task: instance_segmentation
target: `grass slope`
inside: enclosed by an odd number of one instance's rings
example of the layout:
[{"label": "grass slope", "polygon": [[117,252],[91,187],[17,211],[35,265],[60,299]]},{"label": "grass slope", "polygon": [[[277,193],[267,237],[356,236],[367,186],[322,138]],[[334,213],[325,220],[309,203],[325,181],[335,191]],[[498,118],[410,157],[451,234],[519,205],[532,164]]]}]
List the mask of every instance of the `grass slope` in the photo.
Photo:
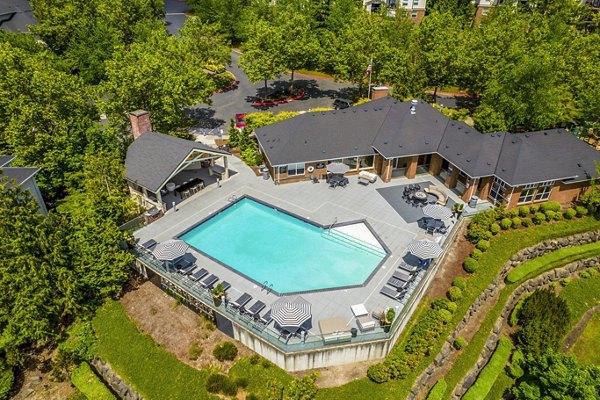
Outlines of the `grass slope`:
[{"label": "grass slope", "polygon": [[600,365],[600,352],[597,351],[600,349],[600,312],[596,312],[589,321],[582,333],[573,346],[571,350],[571,353],[576,356],[579,361],[584,364],[595,365]]},{"label": "grass slope", "polygon": [[480,373],[475,382],[467,391],[463,397],[463,400],[480,400],[485,398],[489,393],[499,376],[503,371],[512,351],[512,344],[510,340],[511,339],[503,338],[499,340],[498,345],[488,363]]},{"label": "grass slope", "polygon": [[570,323],[571,330],[581,319],[585,312],[595,305],[600,304],[600,275],[596,275],[592,277],[584,279],[583,278],[572,281],[561,291],[560,296],[562,298],[566,301],[571,314]]},{"label": "grass slope", "polygon": [[93,400],[116,400],[116,398],[108,389],[94,372],[93,372],[88,364],[84,362],[77,367],[71,374],[71,381],[76,388],[88,399]]},{"label": "grass slope", "polygon": [[93,323],[94,330],[98,339],[98,355],[110,364],[113,368],[125,381],[133,386],[143,398],[157,400],[167,400],[216,399],[205,390],[205,383],[208,372],[197,370],[181,362],[177,358],[158,346],[151,337],[141,334],[135,325],[128,317],[122,305],[115,301],[109,301],[99,309]]}]

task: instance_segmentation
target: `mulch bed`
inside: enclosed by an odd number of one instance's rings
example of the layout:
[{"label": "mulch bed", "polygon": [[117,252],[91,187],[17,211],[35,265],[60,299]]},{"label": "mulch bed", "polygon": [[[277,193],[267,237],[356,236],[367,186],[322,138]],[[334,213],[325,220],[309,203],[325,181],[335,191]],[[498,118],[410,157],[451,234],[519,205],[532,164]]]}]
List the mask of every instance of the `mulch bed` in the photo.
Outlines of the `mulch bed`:
[{"label": "mulch bed", "polygon": [[262,107],[266,106],[282,104],[297,100],[298,100],[304,97],[305,93],[304,89],[300,89],[299,93],[290,97],[278,100],[274,100],[270,101],[269,100],[261,101],[254,101],[252,102],[252,106],[257,107]]}]

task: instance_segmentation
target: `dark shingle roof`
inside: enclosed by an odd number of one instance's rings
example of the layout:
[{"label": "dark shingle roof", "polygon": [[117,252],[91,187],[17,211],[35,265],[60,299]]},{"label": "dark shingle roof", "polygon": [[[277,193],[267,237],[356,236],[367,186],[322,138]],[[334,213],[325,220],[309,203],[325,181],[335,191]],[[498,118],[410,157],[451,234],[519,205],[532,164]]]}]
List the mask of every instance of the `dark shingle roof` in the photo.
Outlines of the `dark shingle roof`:
[{"label": "dark shingle roof", "polygon": [[27,0],[0,0],[0,28],[9,31],[17,33],[18,32],[28,32],[28,25],[36,24],[36,20],[33,14],[32,8]]},{"label": "dark shingle roof", "polygon": [[462,122],[452,121],[447,126],[437,152],[443,157],[451,162],[468,175],[473,178],[478,177],[489,176],[494,173],[504,139],[504,133],[481,134],[476,130]]},{"label": "dark shingle roof", "polygon": [[0,167],[8,166],[16,157],[12,155],[0,155]]},{"label": "dark shingle roof", "polygon": [[25,182],[39,172],[39,168],[17,167],[5,167],[0,169],[0,178],[7,177],[9,182],[8,187],[12,186],[12,181],[19,185],[23,184]]},{"label": "dark shingle roof", "polygon": [[494,174],[510,185],[514,186],[551,180],[557,180],[570,179],[574,182],[587,180],[597,176],[594,161],[600,161],[600,153],[584,142],[562,129],[553,129],[544,131],[514,134],[506,134],[496,169]]},{"label": "dark shingle roof", "polygon": [[[445,130],[450,119],[436,110],[430,105],[420,100],[413,104],[409,102],[399,102],[389,98],[382,99],[383,106],[387,109],[387,114],[372,143],[373,147],[386,158],[402,157],[432,153],[436,152]],[[414,104],[415,112],[411,114],[411,108]],[[378,101],[374,101],[366,104],[372,104]]]},{"label": "dark shingle roof", "polygon": [[209,152],[215,154],[230,155],[229,153],[203,144],[166,135],[154,132],[146,132],[136,139],[128,148],[125,163],[127,179],[155,193],[163,186],[165,182],[177,168],[188,156],[192,150],[199,150]]}]

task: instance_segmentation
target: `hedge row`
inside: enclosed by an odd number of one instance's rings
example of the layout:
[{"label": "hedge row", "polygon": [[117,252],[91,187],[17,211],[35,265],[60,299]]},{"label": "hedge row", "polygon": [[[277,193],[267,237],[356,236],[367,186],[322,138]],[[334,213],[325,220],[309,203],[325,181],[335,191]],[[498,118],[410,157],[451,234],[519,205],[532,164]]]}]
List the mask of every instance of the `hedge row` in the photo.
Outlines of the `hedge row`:
[{"label": "hedge row", "polygon": [[427,400],[442,400],[443,398],[444,393],[446,390],[447,384],[445,380],[441,379],[433,386],[426,399]]},{"label": "hedge row", "polygon": [[482,370],[474,384],[468,390],[462,398],[464,400],[477,400],[484,399],[491,389],[500,373],[502,372],[510,356],[512,348],[512,344],[510,340],[506,338],[499,339],[498,345],[487,365]]},{"label": "hedge row", "polygon": [[544,272],[570,263],[575,261],[592,257],[600,254],[600,242],[596,242],[583,245],[563,248],[526,262],[516,267],[507,275],[506,280],[509,283],[514,283],[529,277],[538,275]]},{"label": "hedge row", "polygon": [[71,374],[71,381],[75,387],[89,399],[92,400],[116,400],[116,398],[109,390],[92,370],[88,364],[85,362],[79,365]]},{"label": "hedge row", "polygon": [[576,209],[570,208],[561,213],[561,203],[550,201],[536,205],[528,206],[522,206],[518,208],[507,210],[503,207],[499,207],[474,216],[469,225],[467,236],[472,243],[477,244],[482,240],[488,240],[503,230],[516,229],[522,226],[527,227],[533,224],[539,225],[545,222],[557,221],[563,218],[570,219],[587,215],[588,211],[585,207],[579,206]]}]

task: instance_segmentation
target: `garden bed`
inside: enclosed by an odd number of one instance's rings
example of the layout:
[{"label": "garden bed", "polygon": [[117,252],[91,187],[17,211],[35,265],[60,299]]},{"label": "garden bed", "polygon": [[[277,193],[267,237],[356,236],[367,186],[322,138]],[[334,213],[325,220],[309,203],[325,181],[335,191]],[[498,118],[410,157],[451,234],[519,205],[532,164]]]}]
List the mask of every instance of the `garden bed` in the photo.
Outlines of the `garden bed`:
[{"label": "garden bed", "polygon": [[[305,93],[304,89],[300,89],[298,93],[277,92],[268,96],[267,99],[261,100],[257,100],[252,102],[252,106],[257,107],[262,107],[274,105],[282,104],[298,100],[304,97]],[[268,98],[271,97],[271,99]]]},{"label": "garden bed", "polygon": [[217,85],[217,89],[212,93],[215,94],[222,93],[230,90],[237,86],[239,82],[233,73],[229,72],[230,71],[225,71],[225,72],[213,75],[213,79]]}]

